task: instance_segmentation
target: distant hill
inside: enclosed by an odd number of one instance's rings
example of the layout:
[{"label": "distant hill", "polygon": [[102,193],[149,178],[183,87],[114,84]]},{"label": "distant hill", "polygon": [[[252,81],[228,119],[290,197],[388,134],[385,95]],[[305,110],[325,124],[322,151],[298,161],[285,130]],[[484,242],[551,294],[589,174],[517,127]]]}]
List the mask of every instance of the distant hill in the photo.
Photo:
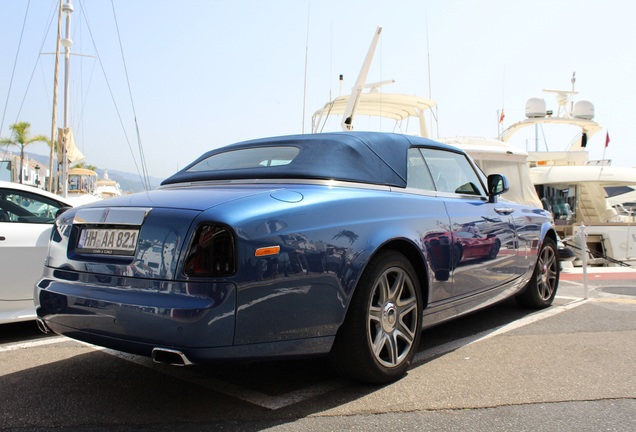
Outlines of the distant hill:
[{"label": "distant hill", "polygon": [[[109,178],[116,181],[120,184],[121,190],[125,193],[141,192],[145,190],[138,174],[124,172],[116,170],[98,168],[96,171],[99,179],[103,178],[105,172],[107,171]],[[49,157],[47,156],[29,152],[25,152],[25,156],[31,160],[35,160],[39,163],[47,167],[49,163]],[[158,187],[163,179],[162,178],[150,177],[149,180],[151,188],[154,189]]]},{"label": "distant hill", "polygon": [[[118,181],[123,192],[140,192],[144,190],[143,185],[138,174],[129,173],[116,170],[107,170],[109,178]],[[157,188],[163,180],[162,178],[150,177],[149,178],[151,189]],[[101,179],[103,176],[103,170],[96,170]]]}]

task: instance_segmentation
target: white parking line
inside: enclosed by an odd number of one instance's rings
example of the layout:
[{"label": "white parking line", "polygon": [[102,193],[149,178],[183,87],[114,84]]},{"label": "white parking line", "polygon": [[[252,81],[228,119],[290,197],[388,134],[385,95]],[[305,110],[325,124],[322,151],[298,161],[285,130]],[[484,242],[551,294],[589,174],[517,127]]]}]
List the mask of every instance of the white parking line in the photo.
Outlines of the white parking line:
[{"label": "white parking line", "polygon": [[114,356],[155,370],[184,381],[208,388],[212,390],[270,410],[276,410],[326,393],[342,387],[346,384],[344,380],[332,380],[278,396],[274,396],[265,394],[214,378],[202,376],[186,367],[167,367],[157,368],[155,363],[149,358],[121,352],[81,342],[94,349]]},{"label": "white parking line", "polygon": [[484,331],[471,336],[449,342],[421,352],[415,356],[414,363],[420,363],[432,358],[440,356],[459,348],[473,344],[490,338],[525,326],[553,316],[579,306],[588,302],[590,300],[584,300],[580,298],[574,298],[575,300],[564,305],[551,307],[542,311],[514,321],[506,325],[497,328]]},{"label": "white parking line", "polygon": [[541,312],[527,316],[521,319],[513,321],[511,323],[501,327],[494,331],[470,343],[475,343],[525,326],[542,320],[559,314],[587,303],[591,300],[588,299],[578,299],[564,305],[548,308]]},{"label": "white parking line", "polygon": [[27,342],[9,345],[4,346],[0,346],[0,353],[22,349],[26,349],[46,345],[60,343],[66,341],[72,341],[64,336],[56,336],[29,342]]}]

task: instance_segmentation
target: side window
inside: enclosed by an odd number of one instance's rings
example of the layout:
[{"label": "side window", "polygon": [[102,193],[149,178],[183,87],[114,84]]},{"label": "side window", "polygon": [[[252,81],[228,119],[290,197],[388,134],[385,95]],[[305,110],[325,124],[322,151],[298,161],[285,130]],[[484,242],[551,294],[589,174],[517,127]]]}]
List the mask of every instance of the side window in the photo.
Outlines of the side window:
[{"label": "side window", "polygon": [[451,193],[486,196],[486,194],[478,175],[468,160],[464,155],[449,151],[423,148],[422,153],[430,170],[437,191]]},{"label": "side window", "polygon": [[61,204],[54,200],[24,191],[19,191],[7,189],[0,189],[0,222],[37,223],[53,223],[59,209],[63,207]]},{"label": "side window", "polygon": [[434,191],[435,189],[434,183],[429,170],[425,163],[419,148],[410,148],[408,154],[407,185],[406,187],[424,190]]}]

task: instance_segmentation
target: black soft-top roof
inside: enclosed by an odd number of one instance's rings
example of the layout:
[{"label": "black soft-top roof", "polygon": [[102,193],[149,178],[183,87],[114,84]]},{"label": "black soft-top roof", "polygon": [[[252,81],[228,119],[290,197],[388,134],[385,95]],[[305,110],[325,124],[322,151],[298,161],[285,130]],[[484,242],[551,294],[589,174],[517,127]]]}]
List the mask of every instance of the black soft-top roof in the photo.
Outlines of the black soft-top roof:
[{"label": "black soft-top roof", "polygon": [[[418,146],[452,148],[452,147],[419,137],[389,133],[373,132],[338,132],[283,136],[246,141],[226,146],[207,152],[185,168],[163,181],[162,185],[186,182],[214,180],[265,179],[328,179],[402,187],[406,187],[408,151],[409,147]],[[243,148],[269,147],[292,146],[299,148],[299,153],[289,164],[264,167],[188,172],[189,168],[213,155]]]}]

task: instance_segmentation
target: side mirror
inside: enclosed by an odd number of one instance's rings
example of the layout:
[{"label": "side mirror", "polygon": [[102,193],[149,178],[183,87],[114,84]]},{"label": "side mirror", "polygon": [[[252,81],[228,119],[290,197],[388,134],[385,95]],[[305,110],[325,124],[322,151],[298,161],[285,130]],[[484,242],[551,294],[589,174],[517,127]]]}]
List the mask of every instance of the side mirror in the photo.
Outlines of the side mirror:
[{"label": "side mirror", "polygon": [[501,194],[506,193],[509,189],[509,185],[508,181],[506,177],[500,174],[492,174],[488,176],[488,188],[489,202],[494,203],[497,201],[496,197]]}]

